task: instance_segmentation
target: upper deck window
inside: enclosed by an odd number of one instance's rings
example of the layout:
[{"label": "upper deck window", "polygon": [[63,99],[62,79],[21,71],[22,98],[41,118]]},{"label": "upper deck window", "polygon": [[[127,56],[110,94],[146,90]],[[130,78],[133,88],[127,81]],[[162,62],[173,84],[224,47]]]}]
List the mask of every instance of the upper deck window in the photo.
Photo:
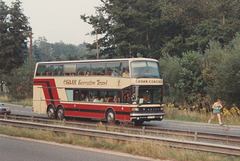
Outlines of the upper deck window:
[{"label": "upper deck window", "polygon": [[135,62],[131,62],[131,68],[132,74],[132,78],[161,78],[160,72],[159,69],[159,64],[157,62],[151,61],[133,61]]},{"label": "upper deck window", "polygon": [[90,74],[90,63],[81,63],[83,64],[80,63],[78,64],[77,65],[77,74],[83,76],[89,76]]},{"label": "upper deck window", "polygon": [[129,77],[129,66],[128,62],[122,62],[122,77]]},{"label": "upper deck window", "polygon": [[36,75],[37,76],[46,76],[50,75],[50,65],[40,64],[39,64],[37,68]]},{"label": "upper deck window", "polygon": [[76,64],[64,64],[64,75],[75,75],[76,73]]},{"label": "upper deck window", "polygon": [[107,65],[106,71],[106,75],[111,76],[119,77],[120,75],[121,70],[121,66],[120,62],[108,62]]},{"label": "upper deck window", "polygon": [[51,68],[51,74],[55,76],[57,75],[60,76],[58,75],[63,75],[63,65],[52,65]]},{"label": "upper deck window", "polygon": [[91,66],[91,75],[105,75],[105,63],[99,63],[101,62],[97,63],[92,63]]}]

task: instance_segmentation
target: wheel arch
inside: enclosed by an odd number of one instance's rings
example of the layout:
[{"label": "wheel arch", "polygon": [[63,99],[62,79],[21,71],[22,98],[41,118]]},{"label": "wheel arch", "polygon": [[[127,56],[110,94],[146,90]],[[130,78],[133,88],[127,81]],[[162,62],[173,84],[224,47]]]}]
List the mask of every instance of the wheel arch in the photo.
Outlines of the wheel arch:
[{"label": "wheel arch", "polygon": [[114,114],[116,118],[116,113],[114,109],[112,107],[108,107],[105,111],[105,118],[107,117],[107,113],[110,109],[111,110],[115,113]]},{"label": "wheel arch", "polygon": [[56,109],[56,111],[60,108],[62,108],[65,112],[64,106],[61,104],[59,104]]}]

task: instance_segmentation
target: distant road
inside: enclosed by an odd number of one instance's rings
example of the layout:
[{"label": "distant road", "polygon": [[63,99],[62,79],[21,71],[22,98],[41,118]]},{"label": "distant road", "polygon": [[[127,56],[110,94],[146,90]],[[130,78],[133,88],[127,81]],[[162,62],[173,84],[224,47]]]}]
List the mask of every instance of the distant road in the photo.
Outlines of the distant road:
[{"label": "distant road", "polygon": [[90,148],[81,147],[62,144],[51,142],[39,141],[28,139],[9,137],[4,135],[0,135],[0,160],[3,161],[139,161],[154,160],[149,158],[143,157],[139,157],[123,153],[114,152],[105,150],[101,150]]},{"label": "distant road", "polygon": [[[231,126],[223,125],[225,126],[220,126],[216,124],[198,123],[186,122],[178,121],[162,120],[164,121],[156,121],[146,122],[142,125],[146,126],[146,128],[156,128],[156,129],[160,128],[176,130],[186,130],[190,132],[196,132],[215,133],[225,135],[234,135],[239,136],[240,134],[240,126]],[[35,116],[40,116],[47,117],[47,115],[43,115],[37,114],[32,111],[32,108],[20,106],[13,105],[7,104],[5,105],[8,106],[11,108],[12,112],[12,114],[17,114]],[[223,122],[224,124],[224,119]]]},{"label": "distant road", "polygon": [[12,112],[10,113],[13,114],[18,114],[22,115],[35,116],[47,117],[46,113],[45,115],[41,114],[34,113],[32,107],[28,107],[16,105],[12,105],[12,104],[5,103],[5,107],[6,106],[10,107]]}]

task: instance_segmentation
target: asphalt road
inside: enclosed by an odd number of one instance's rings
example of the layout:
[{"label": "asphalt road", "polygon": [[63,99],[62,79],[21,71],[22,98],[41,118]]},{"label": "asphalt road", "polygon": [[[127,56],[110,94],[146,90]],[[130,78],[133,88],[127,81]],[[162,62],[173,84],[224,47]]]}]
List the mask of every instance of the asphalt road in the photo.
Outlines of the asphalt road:
[{"label": "asphalt road", "polygon": [[90,148],[61,144],[56,143],[52,142],[39,141],[30,139],[18,138],[6,136],[4,135],[0,135],[0,160],[3,161],[124,161],[140,161],[153,160],[145,157],[139,157],[123,153],[109,151]]},{"label": "asphalt road", "polygon": [[[182,130],[192,132],[198,132],[213,133],[225,135],[231,135],[240,136],[240,127],[238,126],[230,126],[226,125],[220,126],[216,124],[199,123],[195,123],[178,121],[171,121],[162,119],[164,120],[162,121],[157,121],[145,122],[143,125],[147,128],[149,127],[158,129],[159,128],[169,129],[174,130]],[[34,116],[40,116],[47,117],[47,115],[43,115],[37,114],[32,111],[32,108],[19,106],[7,104],[5,105],[8,106],[11,108],[12,112],[12,114],[18,114]],[[224,119],[223,122],[224,124]]]},{"label": "asphalt road", "polygon": [[235,126],[225,125],[221,126],[217,124],[200,123],[196,123],[179,121],[164,120],[159,122],[157,121],[153,121],[144,123],[144,124],[146,127],[157,128],[155,129],[161,128],[175,130],[180,130],[192,132],[201,132],[214,134],[231,135],[236,136],[240,136],[240,128],[239,126]]},{"label": "asphalt road", "polygon": [[34,113],[32,108],[30,107],[21,106],[15,105],[4,103],[6,107],[7,106],[10,107],[11,111],[11,114],[18,114],[32,116],[40,116],[47,117],[47,115],[45,115]]}]

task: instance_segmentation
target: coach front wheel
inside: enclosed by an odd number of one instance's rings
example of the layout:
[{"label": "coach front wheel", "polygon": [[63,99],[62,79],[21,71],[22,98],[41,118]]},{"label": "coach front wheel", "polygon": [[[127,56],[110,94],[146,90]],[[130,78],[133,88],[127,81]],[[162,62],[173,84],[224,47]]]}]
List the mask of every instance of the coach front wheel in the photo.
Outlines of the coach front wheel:
[{"label": "coach front wheel", "polygon": [[115,114],[113,110],[111,109],[109,110],[108,110],[106,115],[106,119],[108,123],[113,124],[115,123]]}]

